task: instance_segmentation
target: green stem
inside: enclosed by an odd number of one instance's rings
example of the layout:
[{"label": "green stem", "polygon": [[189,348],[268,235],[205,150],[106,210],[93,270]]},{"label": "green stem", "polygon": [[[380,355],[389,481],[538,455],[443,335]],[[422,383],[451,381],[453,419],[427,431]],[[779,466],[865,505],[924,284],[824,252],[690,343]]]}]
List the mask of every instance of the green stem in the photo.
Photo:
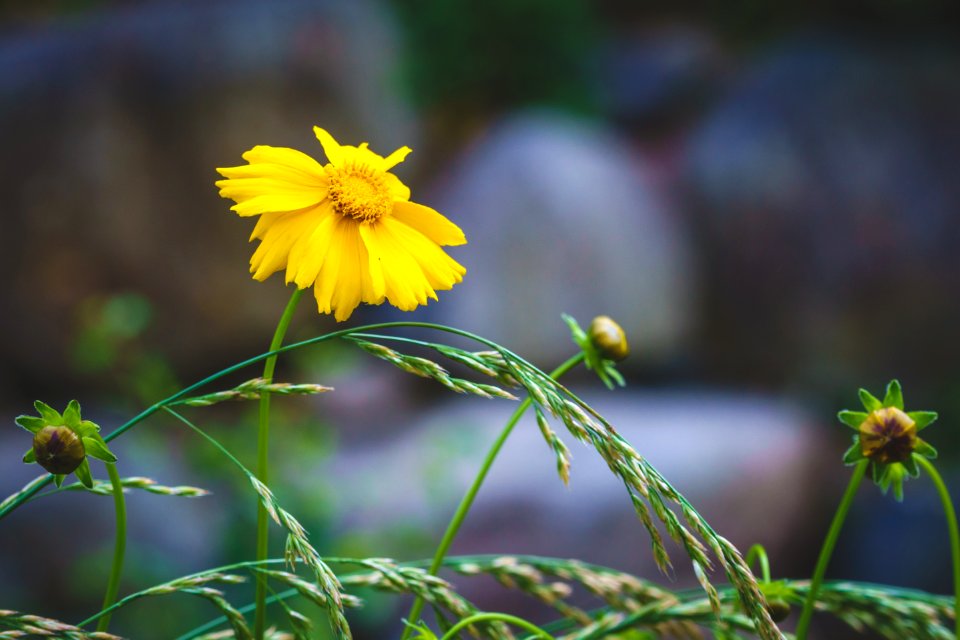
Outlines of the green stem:
[{"label": "green stem", "polygon": [[745,561],[748,567],[752,567],[753,560],[758,560],[760,565],[761,570],[762,582],[768,584],[771,580],[771,575],[769,561],[765,548],[760,544],[753,544],[748,552]]},{"label": "green stem", "polygon": [[830,559],[844,521],[870,461],[862,459],[857,465],[834,517],[827,535],[820,552],[801,615],[796,628],[795,636],[796,640],[805,640],[813,613],[814,605]]},{"label": "green stem", "polygon": [[[264,485],[268,485],[269,467],[269,428],[270,392],[261,393],[259,404],[258,451],[257,477]],[[256,581],[254,636],[256,640],[262,640],[266,626],[266,618],[267,577],[263,575],[258,575]],[[303,293],[303,289],[296,289],[291,296],[275,330],[269,349],[272,352],[279,349],[291,321],[295,309]],[[256,560],[265,560],[268,556],[269,515],[262,502],[258,500]],[[278,356],[274,354],[265,360],[263,376],[268,382],[272,381]]]},{"label": "green stem", "polygon": [[[111,482],[114,500],[116,524],[114,556],[107,587],[103,602],[102,609],[107,609],[115,602],[118,594],[120,578],[124,561],[126,542],[126,517],[125,500],[122,483],[115,464],[111,463],[105,463],[106,468]],[[97,632],[107,632],[111,616],[109,614],[100,618],[97,627]]]},{"label": "green stem", "polygon": [[[462,499],[439,544],[428,571],[429,575],[436,575],[443,561],[495,459],[515,426],[532,403],[529,395],[519,406],[509,420],[487,454],[472,484]],[[579,352],[563,363],[548,375],[557,380],[584,359],[584,352]],[[417,596],[406,618],[412,625],[417,623],[424,606],[424,598]],[[411,626],[404,629],[401,640],[407,640],[411,632]]]},{"label": "green stem", "polygon": [[919,455],[914,455],[914,460],[920,464],[927,472],[936,487],[939,494],[947,521],[951,550],[953,565],[954,602],[955,637],[960,640],[960,532],[958,528],[956,513],[947,488],[942,478],[930,461]]},{"label": "green stem", "polygon": [[442,636],[441,640],[450,640],[455,638],[457,632],[473,624],[480,622],[497,620],[505,622],[524,629],[533,633],[538,637],[547,640],[554,640],[553,636],[526,620],[512,615],[501,613],[479,613],[461,620],[453,626]]}]

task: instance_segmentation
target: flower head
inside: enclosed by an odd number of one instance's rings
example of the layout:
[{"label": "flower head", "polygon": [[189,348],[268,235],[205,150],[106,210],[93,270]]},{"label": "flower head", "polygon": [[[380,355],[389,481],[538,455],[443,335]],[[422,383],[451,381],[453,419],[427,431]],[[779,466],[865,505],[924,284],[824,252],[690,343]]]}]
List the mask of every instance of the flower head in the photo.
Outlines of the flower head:
[{"label": "flower head", "polygon": [[435,210],[410,201],[410,190],[388,170],[402,161],[411,150],[404,146],[385,157],[372,152],[365,142],[359,146],[339,145],[327,131],[315,126],[314,131],[329,161],[324,166],[309,156],[290,148],[257,146],[242,155],[248,165],[217,169],[226,179],[217,182],[221,196],[237,202],[232,208],[239,216],[260,216],[250,238],[261,240],[251,259],[250,271],[260,281],[285,268],[286,282],[303,289],[312,285],[320,313],[333,313],[338,321],[346,320],[360,303],[379,304],[386,300],[406,312],[437,298],[436,291],[451,289],[465,275],[465,269],[445,253],[441,246],[466,244],[465,236],[459,228]]},{"label": "flower head", "polygon": [[77,478],[88,488],[93,486],[87,455],[108,462],[116,462],[117,458],[109,449],[99,433],[100,427],[92,422],[81,418],[79,402],[71,400],[62,414],[41,401],[34,402],[39,416],[20,415],[15,419],[16,423],[34,435],[33,445],[22,458],[25,463],[36,463],[54,475],[58,487],[62,484],[64,477],[70,473],[76,473]]},{"label": "flower head", "polygon": [[629,348],[625,333],[618,323],[607,316],[598,316],[593,319],[586,333],[584,332],[575,319],[567,314],[561,316],[570,329],[572,339],[582,350],[586,368],[593,370],[609,389],[613,389],[614,385],[625,386],[625,381],[616,368],[616,362],[623,360],[629,355]]},{"label": "flower head", "polygon": [[903,500],[902,485],[906,477],[917,477],[919,470],[914,456],[922,456],[932,459],[938,454],[933,447],[918,437],[917,433],[937,419],[937,413],[926,411],[905,412],[901,386],[897,380],[892,380],[888,385],[882,402],[864,389],[859,390],[860,400],[867,412],[845,410],[838,413],[839,420],[856,431],[852,445],[843,458],[846,464],[855,464],[863,460],[869,460],[874,481],[885,492],[892,486],[897,500]]}]

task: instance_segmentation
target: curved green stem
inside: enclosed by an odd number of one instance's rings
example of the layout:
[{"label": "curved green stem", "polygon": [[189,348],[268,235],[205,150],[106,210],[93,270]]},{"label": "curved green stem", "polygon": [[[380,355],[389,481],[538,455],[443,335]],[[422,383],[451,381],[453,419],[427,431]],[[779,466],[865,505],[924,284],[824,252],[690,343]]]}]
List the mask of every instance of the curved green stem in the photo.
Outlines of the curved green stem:
[{"label": "curved green stem", "polygon": [[455,638],[457,632],[473,624],[480,622],[496,620],[506,622],[510,624],[524,629],[533,633],[538,637],[547,640],[554,640],[553,636],[526,620],[512,615],[501,613],[480,613],[461,620],[450,628],[442,637],[441,640],[450,640]]},{"label": "curved green stem", "polygon": [[[258,460],[256,477],[264,484],[268,485],[269,467],[269,427],[270,393],[264,391],[259,398]],[[266,618],[267,577],[259,574],[256,579],[254,630],[254,639],[262,640],[266,625]],[[295,309],[304,291],[298,288],[293,292],[279,321],[268,351],[275,351],[279,349],[290,323]],[[268,556],[269,515],[262,502],[257,502],[257,527],[256,560],[265,560]],[[268,381],[272,381],[278,356],[274,354],[266,359],[262,377]]]},{"label": "curved green stem", "polygon": [[[487,454],[472,484],[462,499],[439,544],[428,571],[430,575],[436,575],[473,502],[495,459],[515,426],[532,403],[529,395],[519,406],[509,420]],[[560,365],[549,374],[551,378],[558,379],[584,359],[584,354],[579,352]],[[418,596],[415,600],[407,617],[409,622],[416,624],[423,609],[424,599]],[[407,640],[411,632],[411,627],[407,626],[400,639]]]},{"label": "curved green stem", "polygon": [[869,461],[861,460],[856,467],[832,522],[826,538],[822,546],[800,618],[797,625],[795,634],[796,640],[805,640],[813,612],[815,602],[831,556],[853,499],[866,471]]},{"label": "curved green stem", "polygon": [[[511,351],[487,339],[467,331],[439,324],[423,322],[395,321],[374,324],[344,329],[318,336],[259,354],[220,370],[211,375],[188,386],[145,409],[103,438],[106,442],[110,442],[145,420],[167,405],[172,404],[204,386],[244,368],[285,352],[368,331],[398,328],[420,328],[444,332],[470,339],[495,350],[520,362],[524,362],[534,370],[538,369]],[[53,481],[53,475],[49,474],[37,478],[15,494],[3,500],[0,506],[0,519],[2,519]]]},{"label": "curved green stem", "polygon": [[[111,483],[114,500],[116,525],[114,555],[107,587],[103,602],[102,609],[109,609],[115,601],[118,593],[120,578],[124,561],[126,542],[126,517],[125,500],[122,483],[115,464],[109,462],[105,464]],[[106,632],[109,625],[111,615],[107,614],[100,618],[97,627],[97,632]]]},{"label": "curved green stem", "polygon": [[748,552],[745,561],[749,568],[755,559],[759,561],[761,570],[762,582],[767,583],[771,582],[771,575],[769,561],[765,548],[760,544],[753,544]]},{"label": "curved green stem", "polygon": [[958,528],[956,513],[953,504],[946,486],[933,464],[924,457],[919,455],[914,455],[914,460],[927,471],[939,494],[947,521],[953,566],[954,604],[955,637],[960,640],[960,532]]}]

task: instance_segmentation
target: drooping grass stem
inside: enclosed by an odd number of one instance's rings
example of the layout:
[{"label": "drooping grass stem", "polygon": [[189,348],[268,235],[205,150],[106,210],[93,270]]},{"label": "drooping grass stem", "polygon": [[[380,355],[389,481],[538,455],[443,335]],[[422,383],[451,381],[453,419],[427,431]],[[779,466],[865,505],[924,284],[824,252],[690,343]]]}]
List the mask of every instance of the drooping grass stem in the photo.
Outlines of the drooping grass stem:
[{"label": "drooping grass stem", "polygon": [[[115,509],[115,541],[114,552],[111,570],[103,602],[102,609],[108,609],[116,600],[125,555],[127,522],[126,517],[125,500],[122,483],[115,464],[109,462],[105,464],[111,484]],[[107,632],[111,616],[107,614],[99,619],[97,627],[97,632]]]},{"label": "drooping grass stem", "polygon": [[[478,493],[493,463],[513,429],[531,404],[529,395],[519,406],[508,421],[488,452],[472,484],[462,499],[438,546],[428,571],[430,575],[436,575],[447,553]],[[548,375],[557,380],[584,359],[584,354],[580,352],[560,365]],[[416,625],[424,605],[424,599],[417,596],[406,619],[411,623]],[[411,627],[407,626],[400,640],[407,640],[411,632]]]},{"label": "drooping grass stem", "polygon": [[[265,392],[261,394],[259,402],[257,477],[264,485],[268,485],[269,467],[269,429],[270,393]],[[256,582],[255,600],[256,604],[254,623],[254,639],[262,640],[266,625],[265,615],[266,611],[267,583],[266,576],[258,575]],[[274,352],[280,348],[303,290],[298,288],[294,290],[279,321],[270,344],[269,351]],[[267,560],[269,545],[269,516],[263,503],[258,501],[257,519],[256,560]],[[263,374],[264,379],[272,381],[276,365],[278,353],[265,359]]]},{"label": "drooping grass stem", "polygon": [[914,454],[914,460],[927,471],[939,494],[947,521],[952,558],[954,597],[955,637],[960,640],[960,532],[958,528],[956,513],[946,485],[932,463],[923,456]]},{"label": "drooping grass stem", "polygon": [[835,514],[826,538],[821,549],[803,608],[797,625],[795,634],[796,640],[806,640],[807,635],[817,596],[838,537],[854,497],[860,485],[868,465],[869,460],[861,460],[855,468],[845,492]]}]

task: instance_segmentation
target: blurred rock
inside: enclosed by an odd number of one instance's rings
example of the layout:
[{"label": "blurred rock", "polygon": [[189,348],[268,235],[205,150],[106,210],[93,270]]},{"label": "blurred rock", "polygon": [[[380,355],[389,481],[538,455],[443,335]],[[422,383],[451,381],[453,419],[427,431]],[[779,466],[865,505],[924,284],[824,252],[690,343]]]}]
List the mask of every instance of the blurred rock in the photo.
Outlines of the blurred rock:
[{"label": "blurred rock", "polygon": [[650,362],[674,356],[689,324],[693,305],[692,265],[687,239],[673,215],[645,183],[645,166],[613,132],[598,124],[550,112],[530,112],[509,117],[490,128],[456,163],[433,204],[463,227],[470,244],[455,255],[468,269],[464,283],[445,295],[442,304],[431,308],[435,320],[471,330],[504,344],[522,346],[525,357],[549,363],[570,353],[569,333],[559,316],[565,311],[587,324],[594,315],[607,314],[625,328],[634,354]]},{"label": "blurred rock", "polygon": [[246,267],[254,246],[246,244],[253,222],[236,218],[215,192],[216,167],[243,163],[239,154],[257,144],[296,147],[321,156],[310,127],[320,123],[346,142],[369,141],[377,150],[416,144],[417,130],[391,79],[391,62],[396,56],[395,27],[378,3],[293,0],[264,3],[246,0],[239,2],[154,2],[89,12],[27,32],[6,35],[0,43],[0,109],[5,151],[0,158],[0,193],[4,198],[4,229],[0,265],[7,276],[0,285],[0,331],[10,338],[1,344],[0,389],[57,385],[71,374],[63,364],[75,332],[76,307],[87,298],[131,291],[141,292],[158,310],[150,341],[178,363],[180,371],[223,354],[236,355],[236,345],[265,344],[288,294],[278,279],[260,285],[249,278]]},{"label": "blurred rock", "polygon": [[686,177],[680,189],[689,199],[705,262],[703,352],[715,372],[771,383],[790,375],[821,384],[870,372],[880,384],[894,374],[943,385],[945,369],[960,356],[960,344],[952,337],[960,318],[960,256],[955,246],[960,230],[960,183],[955,179],[960,162],[960,50],[934,42],[911,44],[805,36],[781,45],[746,70],[723,101],[691,137]]},{"label": "blurred rock", "polygon": [[[825,464],[835,465],[835,443],[815,434],[809,417],[784,400],[757,396],[736,397],[701,391],[654,392],[620,391],[613,394],[588,394],[584,397],[722,534],[744,550],[758,540],[766,546],[778,571],[790,573],[791,565],[807,559],[790,546],[805,533],[809,507],[817,500],[818,472]],[[517,425],[496,461],[451,553],[526,553],[572,557],[630,570],[655,580],[662,579],[654,565],[646,534],[622,485],[592,448],[578,443],[560,425],[555,428],[572,452],[571,480],[566,488],[556,474],[554,455],[542,437],[531,414]],[[397,436],[364,446],[345,447],[318,470],[318,477],[335,477],[345,490],[334,498],[342,534],[396,530],[413,521],[433,535],[433,545],[476,473],[484,455],[514,408],[502,402],[460,400],[439,407],[418,422],[422,426],[397,430]],[[668,549],[683,583],[693,581],[682,550],[668,542]]]}]

